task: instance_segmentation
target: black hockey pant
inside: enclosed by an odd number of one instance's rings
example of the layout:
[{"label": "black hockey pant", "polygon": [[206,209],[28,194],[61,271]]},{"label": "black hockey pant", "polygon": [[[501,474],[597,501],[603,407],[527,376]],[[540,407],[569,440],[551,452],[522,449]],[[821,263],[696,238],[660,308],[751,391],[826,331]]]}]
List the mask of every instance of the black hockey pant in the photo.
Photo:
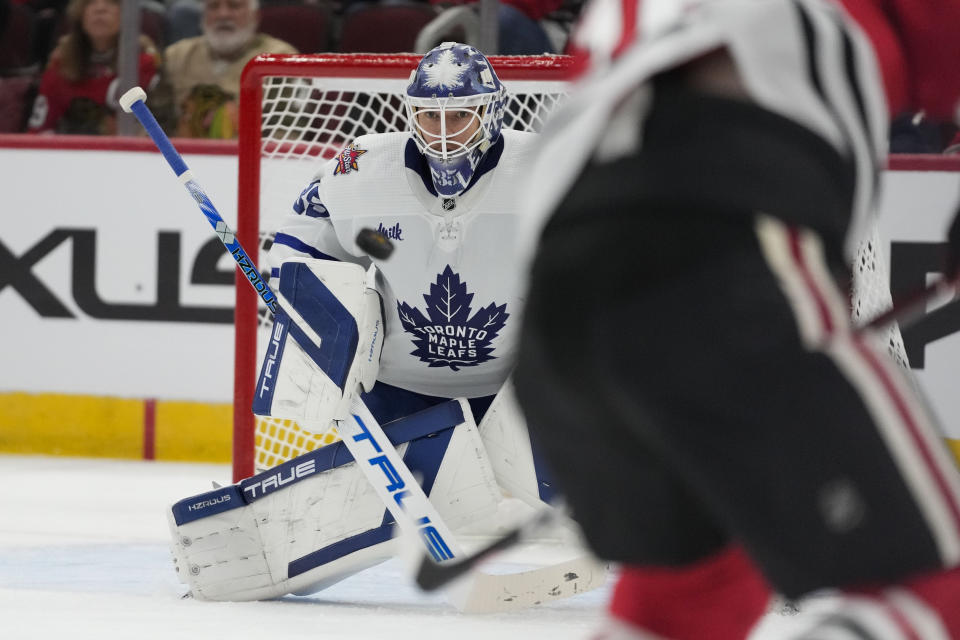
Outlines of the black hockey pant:
[{"label": "black hockey pant", "polygon": [[557,225],[549,229],[535,264],[515,384],[533,436],[541,446],[594,550],[604,558],[631,564],[680,565],[697,561],[734,540],[745,546],[775,589],[793,598],[817,588],[888,580],[957,561],[960,554],[960,482],[954,465],[926,411],[894,362],[851,330],[839,254],[827,257],[815,234],[760,214],[723,215],[708,208],[672,207],[653,201],[640,201],[616,214]]}]

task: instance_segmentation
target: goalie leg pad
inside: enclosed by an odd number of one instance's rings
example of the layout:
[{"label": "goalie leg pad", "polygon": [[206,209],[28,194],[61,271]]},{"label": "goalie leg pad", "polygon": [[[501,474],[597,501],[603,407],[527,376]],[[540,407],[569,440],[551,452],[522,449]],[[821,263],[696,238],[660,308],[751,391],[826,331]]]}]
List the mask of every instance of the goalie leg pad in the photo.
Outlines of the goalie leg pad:
[{"label": "goalie leg pad", "polygon": [[[354,462],[342,441],[311,452],[234,485],[179,501],[168,512],[172,536],[172,551],[179,576],[196,598],[212,600],[251,600],[275,598],[288,593],[310,594],[396,554],[392,517]],[[422,486],[447,524],[454,530],[493,515],[500,495],[470,411],[464,401],[450,401],[386,425],[383,429],[410,468],[423,476]]]},{"label": "goalie leg pad", "polygon": [[553,500],[555,492],[551,475],[532,443],[526,427],[526,422],[517,402],[513,388],[512,382],[509,378],[500,389],[480,423],[479,430],[499,485],[509,494],[532,506],[538,507]]},{"label": "goalie leg pad", "polygon": [[383,324],[379,296],[375,290],[367,287],[365,270],[357,264],[324,260],[293,258],[281,264],[278,294],[282,310],[276,314],[269,344],[265,353],[256,389],[253,410],[256,415],[292,419],[308,430],[325,430],[333,420],[346,419],[355,394],[361,386],[368,390],[373,387],[378,371],[383,335]]}]

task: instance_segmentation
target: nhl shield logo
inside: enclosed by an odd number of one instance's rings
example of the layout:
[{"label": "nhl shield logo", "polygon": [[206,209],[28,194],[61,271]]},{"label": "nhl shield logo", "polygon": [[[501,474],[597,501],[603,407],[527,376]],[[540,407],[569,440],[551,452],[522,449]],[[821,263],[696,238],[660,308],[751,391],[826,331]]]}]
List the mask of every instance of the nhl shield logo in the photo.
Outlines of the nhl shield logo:
[{"label": "nhl shield logo", "polygon": [[352,142],[338,155],[336,165],[334,169],[334,175],[348,174],[352,171],[358,171],[359,169],[357,161],[359,157],[367,152],[367,150],[359,149]]}]

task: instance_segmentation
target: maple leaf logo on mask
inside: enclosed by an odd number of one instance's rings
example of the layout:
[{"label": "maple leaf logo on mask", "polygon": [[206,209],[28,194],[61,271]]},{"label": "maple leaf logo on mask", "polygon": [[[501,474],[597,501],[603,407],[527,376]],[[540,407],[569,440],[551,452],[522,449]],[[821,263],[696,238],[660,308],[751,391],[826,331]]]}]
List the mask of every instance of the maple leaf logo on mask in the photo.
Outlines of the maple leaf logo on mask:
[{"label": "maple leaf logo on mask", "polygon": [[447,49],[439,55],[434,63],[427,64],[424,69],[426,76],[425,86],[431,88],[442,88],[453,89],[463,86],[463,82],[462,77],[466,70],[466,67],[458,63],[452,51]]},{"label": "maple leaf logo on mask", "polygon": [[471,315],[473,295],[448,264],[430,287],[429,293],[423,296],[426,303],[426,315],[417,308],[401,301],[397,303],[399,317],[405,330],[411,334],[415,349],[411,354],[418,357],[430,367],[449,367],[456,372],[461,367],[475,366],[494,358],[491,342],[503,327],[509,315],[506,311],[506,304],[498,305],[492,302]]}]

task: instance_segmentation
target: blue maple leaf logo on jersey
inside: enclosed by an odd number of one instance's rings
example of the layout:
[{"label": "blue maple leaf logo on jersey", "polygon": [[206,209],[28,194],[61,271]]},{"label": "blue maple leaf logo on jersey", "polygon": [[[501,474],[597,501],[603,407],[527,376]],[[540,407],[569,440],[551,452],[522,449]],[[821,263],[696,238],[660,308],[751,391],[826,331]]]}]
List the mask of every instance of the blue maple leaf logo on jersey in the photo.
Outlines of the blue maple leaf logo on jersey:
[{"label": "blue maple leaf logo on jersey", "polygon": [[431,286],[429,292],[423,296],[426,303],[427,317],[418,309],[400,300],[397,305],[399,317],[405,330],[413,335],[412,340],[416,348],[410,354],[418,357],[430,367],[449,367],[455,372],[461,367],[475,366],[494,358],[490,344],[503,327],[509,315],[506,311],[506,304],[498,305],[493,302],[479,310],[471,316],[471,303],[475,295],[468,292],[467,286],[448,265]]}]

